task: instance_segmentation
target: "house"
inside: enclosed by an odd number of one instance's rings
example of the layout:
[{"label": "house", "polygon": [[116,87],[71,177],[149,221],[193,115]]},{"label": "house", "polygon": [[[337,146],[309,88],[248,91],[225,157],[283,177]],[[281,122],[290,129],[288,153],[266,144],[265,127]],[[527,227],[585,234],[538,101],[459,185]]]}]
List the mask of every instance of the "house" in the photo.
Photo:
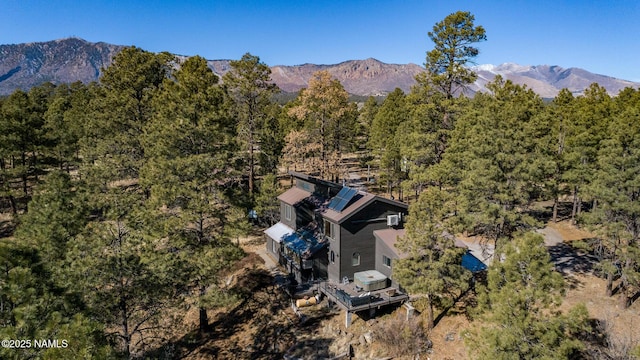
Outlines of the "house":
[{"label": "house", "polygon": [[[375,270],[376,270],[391,279],[391,286],[401,288],[399,284],[392,278],[393,264],[394,260],[406,258],[408,255],[397,249],[396,245],[398,240],[404,237],[406,233],[404,229],[400,229],[388,228],[390,229],[377,230],[373,232],[376,239],[375,249],[376,257]],[[465,268],[474,273],[486,270],[491,258],[482,247],[475,243],[456,238],[456,237],[449,235],[454,243],[456,247],[467,249],[466,253],[462,256],[461,265]]]},{"label": "house", "polygon": [[[350,326],[352,314],[368,312],[371,317],[379,308],[403,303],[410,298],[393,278],[393,261],[407,256],[396,247],[397,240],[405,236],[403,221],[407,215],[408,206],[400,202],[380,197],[370,193],[296,172],[291,172],[293,186],[279,196],[281,221],[265,231],[267,252],[280,263],[299,284],[318,282],[317,290],[332,303],[337,304],[345,310],[345,326]],[[477,271],[487,267],[469,252],[463,257],[463,266]],[[472,247],[456,239],[456,246]]]},{"label": "house", "polygon": [[375,270],[376,270],[391,279],[391,286],[400,288],[399,284],[392,279],[392,272],[393,260],[400,259],[406,257],[406,254],[405,254],[396,248],[396,244],[397,240],[405,236],[405,229],[395,229],[391,228],[387,229],[377,230],[373,232],[376,241],[375,246],[376,259],[375,260]]},{"label": "house", "polygon": [[376,239],[373,231],[393,228],[398,229],[402,228],[402,220],[407,214],[407,204],[391,200],[349,187],[296,172],[290,172],[295,182],[294,186],[279,196],[281,221],[265,231],[267,251],[273,257],[300,283],[323,279],[333,283],[341,283],[346,279],[353,282],[354,274],[376,268]]}]

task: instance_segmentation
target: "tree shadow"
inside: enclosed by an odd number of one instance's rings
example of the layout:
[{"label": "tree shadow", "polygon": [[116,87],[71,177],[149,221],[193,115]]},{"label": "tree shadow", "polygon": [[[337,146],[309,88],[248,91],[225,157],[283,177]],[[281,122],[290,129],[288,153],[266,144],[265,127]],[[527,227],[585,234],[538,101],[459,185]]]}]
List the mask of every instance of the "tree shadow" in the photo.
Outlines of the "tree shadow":
[{"label": "tree shadow", "polygon": [[599,319],[592,318],[588,319],[587,328],[576,337],[586,346],[573,358],[578,359],[605,359],[610,358],[603,351],[607,347],[609,339],[608,340],[608,335],[605,330],[606,326],[605,321]]},{"label": "tree shadow", "polygon": [[571,274],[589,274],[593,272],[595,266],[598,262],[598,258],[593,254],[583,251],[579,251],[572,246],[566,243],[559,243],[555,245],[547,247],[548,250],[551,257],[551,261],[554,265],[556,270],[565,276]]},{"label": "tree shadow", "polygon": [[452,305],[443,309],[434,319],[434,328],[438,325],[443,318],[448,315],[454,310],[459,308],[461,313],[464,313],[467,318],[471,318],[468,310],[477,306],[477,299],[475,289],[475,284],[479,281],[484,281],[486,278],[486,271],[481,271],[474,274],[472,279],[469,284],[469,287],[455,298]]},{"label": "tree shadow", "polygon": [[[176,340],[168,343],[161,347],[145,353],[143,358],[166,359],[183,359],[197,352],[199,357],[212,358],[259,359],[282,359],[284,352],[295,342],[295,334],[292,328],[294,324],[290,319],[287,324],[276,324],[272,322],[273,315],[282,312],[288,305],[288,300],[282,290],[278,287],[272,274],[263,269],[250,269],[239,276],[232,290],[242,299],[237,305],[225,312],[218,314],[210,324],[210,330],[206,332],[201,332],[195,329]],[[246,331],[247,327],[255,327],[256,330],[249,344],[239,344],[237,340],[237,334]]]},{"label": "tree shadow", "polygon": [[0,220],[0,238],[11,237],[14,233],[16,226],[15,222],[10,220]]}]

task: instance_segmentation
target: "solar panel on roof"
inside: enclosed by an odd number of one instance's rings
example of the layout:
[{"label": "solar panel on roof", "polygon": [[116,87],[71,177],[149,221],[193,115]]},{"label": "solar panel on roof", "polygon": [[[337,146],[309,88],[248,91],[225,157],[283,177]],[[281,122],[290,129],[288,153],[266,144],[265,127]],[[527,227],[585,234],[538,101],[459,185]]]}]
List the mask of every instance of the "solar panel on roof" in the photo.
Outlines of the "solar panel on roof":
[{"label": "solar panel on roof", "polygon": [[330,201],[330,202],[327,207],[330,209],[334,210],[335,209],[335,205],[341,200],[335,197]]},{"label": "solar panel on roof", "polygon": [[347,187],[343,187],[340,191],[331,201],[328,206],[328,208],[336,211],[341,212],[353,198],[357,193],[357,189]]}]

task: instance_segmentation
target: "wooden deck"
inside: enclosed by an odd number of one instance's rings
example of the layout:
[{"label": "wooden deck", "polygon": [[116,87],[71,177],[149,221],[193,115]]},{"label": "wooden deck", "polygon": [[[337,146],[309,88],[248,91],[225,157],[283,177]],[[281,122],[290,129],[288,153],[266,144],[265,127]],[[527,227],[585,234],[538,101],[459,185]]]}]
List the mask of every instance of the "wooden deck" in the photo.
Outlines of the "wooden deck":
[{"label": "wooden deck", "polygon": [[364,291],[356,287],[355,283],[351,282],[348,284],[335,284],[327,282],[322,282],[318,284],[318,290],[323,294],[331,301],[337,304],[343,309],[350,313],[373,309],[377,309],[388,305],[402,303],[408,300],[409,296],[399,292],[398,288],[388,287],[380,290],[370,291]]}]

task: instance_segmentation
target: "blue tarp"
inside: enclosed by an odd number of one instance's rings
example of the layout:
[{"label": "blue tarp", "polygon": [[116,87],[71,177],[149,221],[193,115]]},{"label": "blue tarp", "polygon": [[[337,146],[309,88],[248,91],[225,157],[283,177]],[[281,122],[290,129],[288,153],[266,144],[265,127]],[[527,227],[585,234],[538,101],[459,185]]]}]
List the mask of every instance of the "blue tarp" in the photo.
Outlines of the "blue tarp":
[{"label": "blue tarp", "polygon": [[477,272],[482,271],[487,269],[487,266],[469,252],[468,252],[463,255],[462,260],[462,266],[472,272]]},{"label": "blue tarp", "polygon": [[294,233],[286,235],[283,239],[285,246],[303,258],[311,256],[326,245],[326,242],[320,242],[315,235],[315,231],[302,228]]}]

